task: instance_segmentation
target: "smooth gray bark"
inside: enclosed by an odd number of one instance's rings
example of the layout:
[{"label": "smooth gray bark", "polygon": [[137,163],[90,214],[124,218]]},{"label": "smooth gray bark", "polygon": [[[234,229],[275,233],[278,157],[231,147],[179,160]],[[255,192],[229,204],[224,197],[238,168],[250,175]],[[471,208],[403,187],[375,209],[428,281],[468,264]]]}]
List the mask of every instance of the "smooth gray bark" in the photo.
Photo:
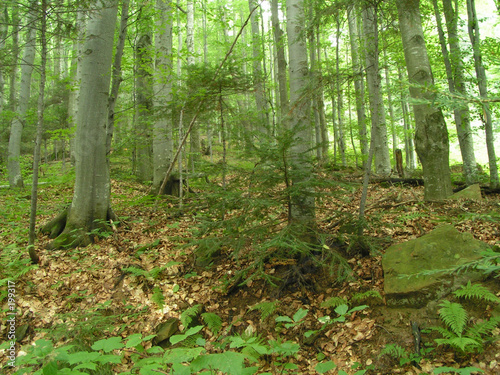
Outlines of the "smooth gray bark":
[{"label": "smooth gray bark", "polygon": [[303,230],[311,229],[314,225],[315,217],[315,200],[307,184],[311,177],[312,171],[310,145],[311,128],[310,119],[310,101],[305,92],[308,87],[310,78],[307,57],[307,50],[304,27],[305,21],[303,0],[287,0],[287,25],[289,60],[290,98],[290,105],[289,128],[295,138],[290,150],[292,169],[292,182],[295,188],[300,190],[291,196],[291,207],[289,215],[292,224],[297,224]]},{"label": "smooth gray bark", "polygon": [[285,55],[285,44],[286,42],[285,37],[280,25],[278,14],[278,0],[272,0],[271,3],[272,19],[274,43],[276,47],[277,63],[277,72],[279,95],[280,110],[279,115],[280,123],[285,118],[288,112],[288,98],[287,75],[286,71],[287,65]]},{"label": "smooth gray bark", "polygon": [[[8,17],[7,4],[0,6],[0,55],[4,55],[5,43],[8,30]],[[0,59],[0,113],[3,111],[6,100],[5,99],[5,80],[4,76],[6,68],[3,64],[3,59]]]},{"label": "smooth gray bark", "polygon": [[363,10],[363,23],[365,50],[367,85],[369,95],[371,120],[372,124],[373,149],[375,162],[375,172],[380,175],[385,176],[389,175],[391,172],[390,158],[387,137],[387,131],[385,110],[381,87],[381,78],[379,70],[378,21],[376,6],[369,4]]},{"label": "smooth gray bark", "polygon": [[[478,88],[481,98],[487,100],[488,98],[488,83],[485,68],[482,61],[482,55],[480,47],[480,39],[478,19],[477,18],[475,4],[475,0],[467,0],[468,26],[469,35],[473,51],[475,68]],[[484,101],[482,104],[483,116],[483,122],[485,126],[486,142],[489,163],[490,175],[490,187],[495,188],[499,187],[499,179],[497,163],[494,142],[493,123],[491,110],[488,102]]]},{"label": "smooth gray bark", "polygon": [[153,157],[154,163],[153,186],[153,192],[157,192],[161,185],[168,169],[173,158],[173,128],[171,108],[172,103],[172,27],[171,0],[156,0],[156,25],[155,46],[156,54],[155,69],[154,98],[153,103],[155,110],[155,121],[153,131]]},{"label": "smooth gray bark", "polygon": [[36,3],[34,1],[30,4],[31,8],[28,14],[26,38],[22,59],[20,63],[21,67],[21,77],[19,91],[19,95],[16,106],[15,115],[11,123],[8,151],[8,164],[7,162],[9,184],[11,188],[20,188],[24,186],[22,177],[20,164],[21,148],[21,141],[23,129],[26,121],[26,115],[29,103],[31,84],[31,79],[35,57],[36,31],[35,21],[36,17],[35,11]]},{"label": "smooth gray bark", "polygon": [[367,123],[364,98],[364,89],[363,68],[361,62],[359,50],[360,43],[359,40],[356,11],[355,6],[351,4],[348,8],[348,21],[352,61],[354,77],[354,83],[356,102],[356,110],[359,136],[360,146],[363,161],[363,165],[365,165],[365,161],[368,155],[368,150]]},{"label": "smooth gray bark", "polygon": [[110,180],[106,142],[107,136],[108,106],[115,24],[117,17],[117,7],[118,1],[98,1],[93,9],[89,11],[89,17],[86,36],[83,49],[84,53],[81,64],[81,77],[80,96],[75,143],[75,154],[76,158],[75,171],[75,183],[73,199],[68,213],[64,230],[53,242],[49,247],[54,249],[84,245],[91,243],[90,232],[94,229],[103,227],[109,216],[110,208]]},{"label": "smooth gray bark", "polygon": [[[187,13],[186,33],[187,63],[188,67],[194,65],[195,61],[194,27],[194,0],[188,0],[186,9]],[[199,125],[196,121],[193,125],[192,129],[190,133],[190,145],[189,166],[192,171],[196,170],[196,165],[200,158],[200,134]]]},{"label": "smooth gray bark", "polygon": [[452,194],[449,160],[449,144],[447,128],[441,109],[433,105],[435,94],[432,90],[427,90],[426,87],[432,87],[434,83],[423,32],[420,13],[419,0],[407,0],[403,1],[397,1],[400,29],[410,85],[410,91],[411,97],[420,102],[413,105],[415,120],[415,144],[417,153],[422,164],[425,185],[424,200],[437,200],[444,199]]},{"label": "smooth gray bark", "polygon": [[261,42],[258,11],[252,11],[255,7],[259,6],[257,0],[248,0],[249,4],[249,9],[251,13],[252,53],[252,66],[254,90],[254,95],[256,106],[258,123],[256,129],[257,130],[264,134],[268,131],[269,122],[266,111],[266,102],[263,81],[262,63],[263,57],[263,52],[261,46]]},{"label": "smooth gray bark", "polygon": [[[436,20],[443,58],[445,66],[449,89],[451,93],[467,94],[465,84],[463,68],[463,64],[459,42],[458,27],[458,13],[453,7],[451,0],[443,0],[443,8],[445,15],[448,34],[449,53],[447,47],[437,0],[433,0],[433,4],[435,11]],[[457,132],[463,163],[465,181],[468,186],[477,182],[477,168],[474,150],[473,137],[470,121],[469,106],[465,103],[453,108],[454,116]]]},{"label": "smooth gray bark", "polygon": [[[153,66],[152,33],[148,26],[139,38],[136,44],[136,116],[135,120],[136,124],[136,145],[137,175],[140,181],[144,182],[152,180],[153,174],[152,126],[153,92],[153,76],[152,78]],[[149,19],[144,21],[149,23]]]}]

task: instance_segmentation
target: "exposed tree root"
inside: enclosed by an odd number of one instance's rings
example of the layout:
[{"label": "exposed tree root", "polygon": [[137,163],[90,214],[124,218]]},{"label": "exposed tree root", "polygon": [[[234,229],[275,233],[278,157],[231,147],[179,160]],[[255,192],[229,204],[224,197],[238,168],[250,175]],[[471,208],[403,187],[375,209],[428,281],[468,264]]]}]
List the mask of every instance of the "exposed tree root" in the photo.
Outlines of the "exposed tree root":
[{"label": "exposed tree root", "polygon": [[44,234],[47,234],[53,241],[47,245],[47,249],[51,250],[64,249],[79,247],[84,247],[94,242],[95,233],[92,233],[93,230],[98,229],[108,230],[115,227],[114,223],[118,222],[118,218],[111,208],[108,208],[106,222],[102,223],[94,223],[90,228],[73,228],[67,225],[67,220],[70,210],[70,206],[52,220],[43,226],[40,231]]}]

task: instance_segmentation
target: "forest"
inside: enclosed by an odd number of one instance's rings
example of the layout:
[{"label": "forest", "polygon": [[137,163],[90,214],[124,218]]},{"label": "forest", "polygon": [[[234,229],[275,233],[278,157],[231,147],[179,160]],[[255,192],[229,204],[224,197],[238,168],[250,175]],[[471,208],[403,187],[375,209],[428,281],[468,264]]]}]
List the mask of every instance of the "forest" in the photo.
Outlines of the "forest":
[{"label": "forest", "polygon": [[500,366],[500,186],[496,150],[500,145],[500,0],[160,0],[148,1],[114,0],[3,0],[0,4],[0,335],[1,374],[341,374],[499,374]]}]

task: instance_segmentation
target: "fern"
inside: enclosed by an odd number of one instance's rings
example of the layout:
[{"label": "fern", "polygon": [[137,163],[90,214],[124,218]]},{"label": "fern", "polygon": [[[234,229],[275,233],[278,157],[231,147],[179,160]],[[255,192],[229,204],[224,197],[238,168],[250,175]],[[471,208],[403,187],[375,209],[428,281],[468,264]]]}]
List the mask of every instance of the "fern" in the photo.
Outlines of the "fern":
[{"label": "fern", "polygon": [[450,339],[435,339],[435,342],[439,345],[449,345],[455,348],[459,349],[463,352],[469,352],[474,350],[478,350],[482,347],[481,343],[471,338],[465,337],[454,337]]},{"label": "fern", "polygon": [[355,293],[350,299],[354,302],[359,302],[364,301],[371,297],[383,300],[383,299],[379,292],[375,290],[368,290],[368,291],[361,293]]},{"label": "fern", "polygon": [[407,355],[407,353],[405,349],[399,345],[395,344],[389,344],[384,347],[380,353],[379,357],[383,355],[388,355],[394,359],[398,359],[402,357]]},{"label": "fern", "polygon": [[321,305],[322,308],[335,308],[341,305],[347,305],[347,303],[346,299],[339,297],[332,297],[327,300],[322,302]]},{"label": "fern", "polygon": [[467,285],[463,286],[458,290],[454,292],[454,295],[458,297],[467,298],[471,299],[474,298],[485,301],[490,302],[499,303],[500,299],[486,287],[480,284],[473,284],[469,281]]},{"label": "fern", "polygon": [[259,310],[261,313],[261,321],[265,320],[272,315],[275,311],[279,302],[280,301],[263,301],[254,306],[250,308],[251,312],[253,310]]},{"label": "fern", "polygon": [[197,304],[187,309],[183,312],[181,313],[180,320],[182,324],[185,328],[190,327],[191,324],[201,311],[202,306],[201,304]]},{"label": "fern", "polygon": [[463,332],[467,322],[467,313],[461,304],[455,303],[445,300],[440,304],[441,308],[439,311],[439,314],[444,323],[458,336],[461,336]]},{"label": "fern", "polygon": [[152,300],[155,304],[156,303],[159,309],[163,309],[165,302],[165,297],[163,294],[162,290],[158,287],[154,287],[153,289]]},{"label": "fern", "polygon": [[218,334],[222,327],[222,320],[217,314],[213,313],[207,313],[204,313],[201,315],[209,330],[216,335]]},{"label": "fern", "polygon": [[497,327],[500,323],[500,317],[494,317],[488,320],[478,323],[471,327],[467,329],[466,334],[469,337],[479,340],[481,340],[483,336],[491,333],[493,329]]}]

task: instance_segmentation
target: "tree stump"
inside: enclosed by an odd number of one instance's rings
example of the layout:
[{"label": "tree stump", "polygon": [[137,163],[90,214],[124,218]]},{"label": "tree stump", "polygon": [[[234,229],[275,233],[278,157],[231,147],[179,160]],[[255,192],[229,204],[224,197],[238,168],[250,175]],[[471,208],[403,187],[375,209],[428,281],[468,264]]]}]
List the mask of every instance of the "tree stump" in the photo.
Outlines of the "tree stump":
[{"label": "tree stump", "polygon": [[404,172],[403,163],[402,150],[400,149],[396,149],[395,151],[396,165],[396,169],[400,178],[404,178]]}]

